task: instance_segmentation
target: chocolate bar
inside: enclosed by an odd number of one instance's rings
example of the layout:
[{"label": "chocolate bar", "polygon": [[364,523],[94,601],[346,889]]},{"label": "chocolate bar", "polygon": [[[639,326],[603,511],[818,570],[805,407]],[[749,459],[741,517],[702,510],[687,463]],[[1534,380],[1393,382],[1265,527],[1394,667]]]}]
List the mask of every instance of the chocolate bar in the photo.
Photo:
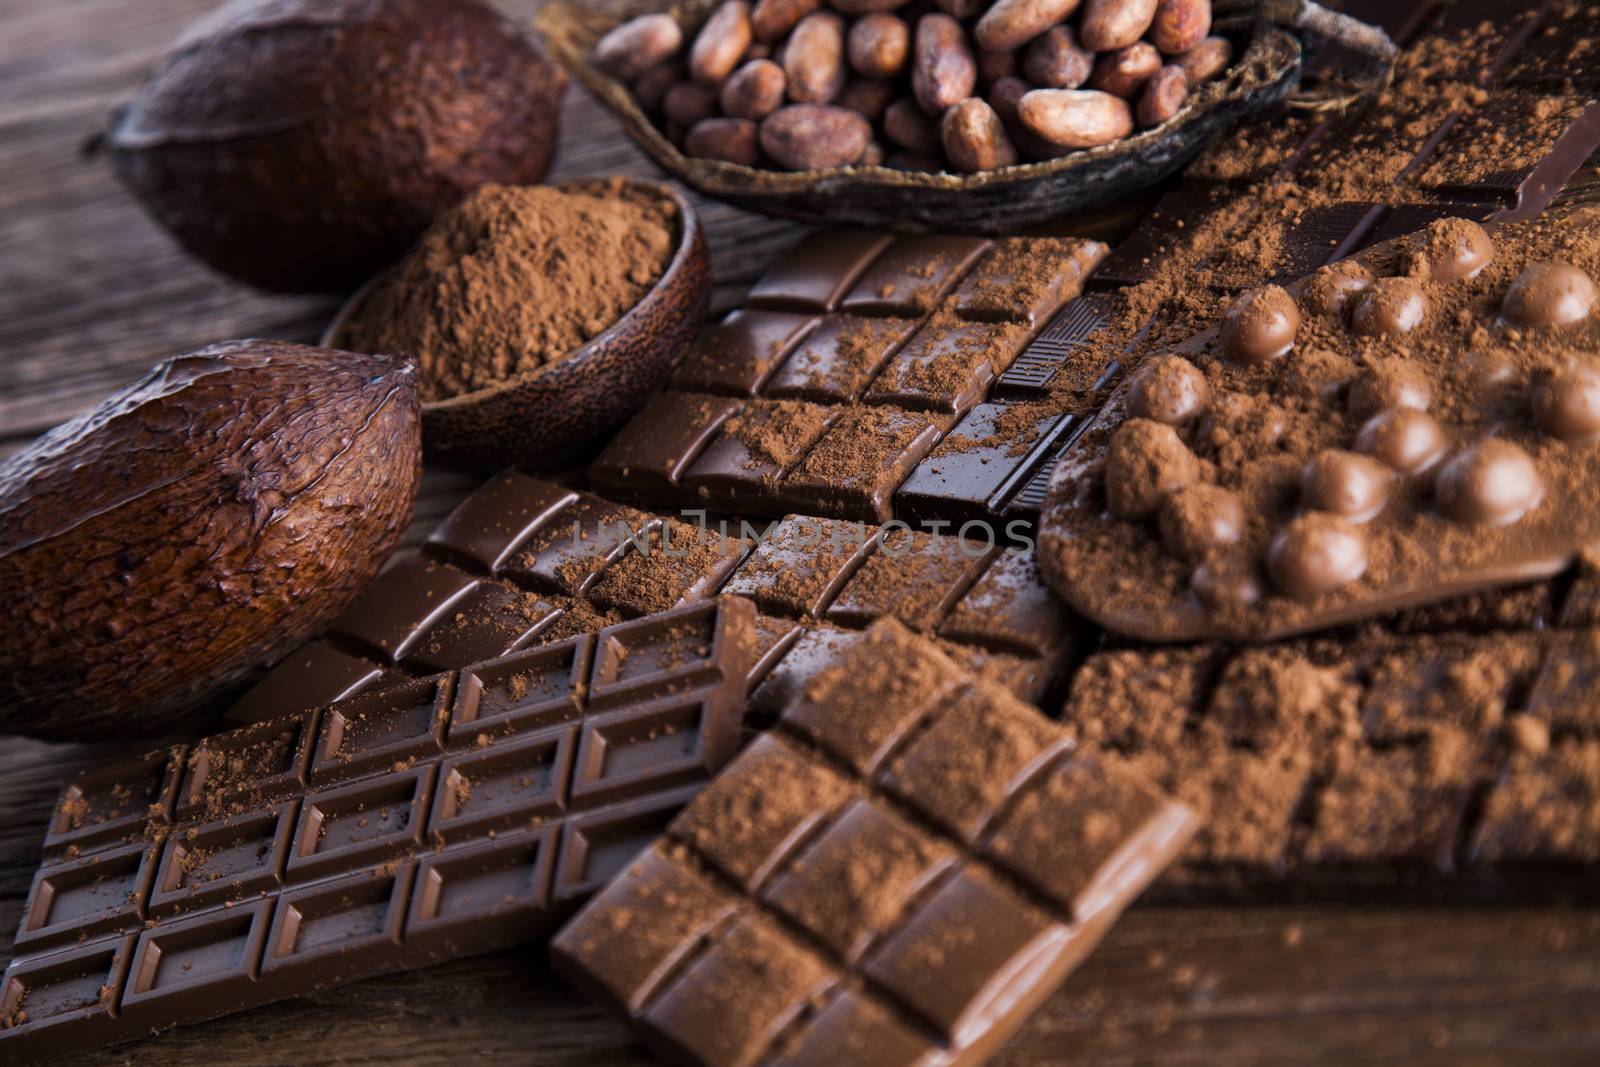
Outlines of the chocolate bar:
[{"label": "chocolate bar", "polygon": [[1585,354],[1600,347],[1600,246],[1592,238],[1600,210],[1574,209],[1486,230],[1469,220],[1439,220],[1418,235],[1327,268],[1288,288],[1253,289],[1239,297],[1217,326],[1149,360],[1119,388],[1096,424],[1060,465],[1038,538],[1042,566],[1056,588],[1075,608],[1112,631],[1149,640],[1273,639],[1475,591],[1558,575],[1600,535],[1591,453],[1599,433],[1600,368]]},{"label": "chocolate bar", "polygon": [[[886,613],[946,643],[946,652],[1031,701],[1041,700],[1074,652],[1076,636],[1024,548],[1004,546],[992,523],[869,526],[865,523],[791,516],[781,520],[719,520],[697,513],[691,522],[629,508],[510,470],[488,480],[433,532],[418,552],[402,554],[328,630],[288,656],[228,711],[227,721],[246,724],[346,698],[392,684],[595,631],[622,620],[730,591],[749,596],[761,606],[763,631],[774,635],[749,677],[754,687],[776,668],[804,631],[863,628]],[[1012,420],[1001,420],[993,432],[1012,434]]]},{"label": "chocolate bar", "polygon": [[754,1065],[982,1063],[1095,946],[1118,915],[1182,848],[1194,830],[1193,814],[1132,774],[1075,753],[1069,734],[1005,692],[964,673],[931,644],[885,619],[785,704],[774,728],[755,742],[552,941],[556,971],[626,1020],[646,1042],[675,1062],[720,1067]]},{"label": "chocolate bar", "polygon": [[83,775],[68,784],[55,811],[0,992],[0,1058],[10,1064],[83,1050],[348,981],[504,947],[543,935],[631,859],[734,753],[739,743],[746,682],[756,651],[753,606],[723,597],[621,623],[606,629],[246,727]]},{"label": "chocolate bar", "polygon": [[1579,873],[1600,859],[1600,719],[1593,696],[1600,669],[1600,630],[1323,638],[1261,648],[1231,649],[1214,645],[1106,651],[1090,657],[1076,675],[1060,718],[1109,763],[1136,769],[1195,807],[1205,819],[1170,888],[1261,890],[1281,885],[1305,893],[1393,888],[1429,880],[1503,887],[1520,873],[1552,881],[1561,869]]},{"label": "chocolate bar", "polygon": [[955,453],[969,466],[988,461],[964,455],[959,442],[991,436],[997,418],[1009,429],[1016,418],[982,404],[997,378],[1022,373],[1066,342],[1055,313],[1080,292],[1085,279],[1107,250],[1094,241],[1050,238],[887,237],[847,231],[808,237],[752,288],[747,304],[707,330],[680,367],[669,390],[655,399],[618,434],[590,468],[591,482],[602,492],[619,498],[746,515],[780,516],[788,513],[877,521],[908,513],[942,520],[987,515],[990,496],[1023,485],[1024,474],[1041,465],[1067,425],[1060,413],[1034,412],[1036,452],[1004,457],[980,489],[963,480],[934,488],[907,485],[914,471]]}]

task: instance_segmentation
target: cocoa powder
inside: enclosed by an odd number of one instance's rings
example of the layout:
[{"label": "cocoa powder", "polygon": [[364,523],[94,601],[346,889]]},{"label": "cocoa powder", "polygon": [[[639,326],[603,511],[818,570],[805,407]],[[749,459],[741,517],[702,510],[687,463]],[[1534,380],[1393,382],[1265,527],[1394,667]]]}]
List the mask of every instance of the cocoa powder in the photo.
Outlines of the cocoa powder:
[{"label": "cocoa powder", "polygon": [[365,352],[408,353],[419,359],[419,393],[426,402],[474,392],[565,359],[614,323],[643,297],[664,272],[674,246],[675,209],[671,202],[633,191],[618,178],[579,192],[547,187],[486,186],[436,222],[407,257],[363,298],[338,339],[342,346]]}]

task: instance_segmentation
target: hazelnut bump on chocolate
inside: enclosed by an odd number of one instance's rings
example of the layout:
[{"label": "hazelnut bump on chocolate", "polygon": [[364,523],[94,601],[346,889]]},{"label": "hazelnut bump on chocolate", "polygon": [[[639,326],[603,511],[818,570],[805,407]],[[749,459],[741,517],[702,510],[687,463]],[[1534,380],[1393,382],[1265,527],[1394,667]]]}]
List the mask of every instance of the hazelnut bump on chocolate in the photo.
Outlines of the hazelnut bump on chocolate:
[{"label": "hazelnut bump on chocolate", "polygon": [[1107,504],[1113,514],[1123,519],[1142,520],[1155,515],[1167,495],[1196,481],[1199,473],[1198,460],[1170,426],[1147,419],[1135,418],[1124,423],[1113,434],[1109,445],[1105,477]]},{"label": "hazelnut bump on chocolate", "polygon": [[1571,325],[1587,318],[1600,300],[1600,292],[1591,278],[1579,268],[1567,263],[1539,263],[1528,267],[1512,283],[1503,299],[1502,313],[1507,320],[1518,325],[1532,327]]},{"label": "hazelnut bump on chocolate", "polygon": [[1463,524],[1497,527],[1514,523],[1540,504],[1543,496],[1543,484],[1532,457],[1519,446],[1500,438],[1488,438],[1460,452],[1441,468],[1435,486],[1436,501],[1441,511]]},{"label": "hazelnut bump on chocolate", "polygon": [[1420,285],[1408,278],[1380,278],[1357,298],[1351,324],[1356,332],[1370,336],[1408,334],[1422,324],[1428,314],[1428,299]]},{"label": "hazelnut bump on chocolate", "polygon": [[1367,550],[1365,538],[1357,527],[1341,517],[1319,512],[1310,512],[1297,517],[1275,538],[1268,551],[1268,569],[1273,582],[1281,591],[1296,599],[1309,600],[1342,587],[1360,578],[1367,567]]},{"label": "hazelnut bump on chocolate", "polygon": [[1380,513],[1387,503],[1393,474],[1386,466],[1367,456],[1347,451],[1328,449],[1313,457],[1303,469],[1301,481],[1302,501],[1308,509],[1324,511],[1339,515],[1355,523],[1366,522]]},{"label": "hazelnut bump on chocolate", "polygon": [[1190,578],[1190,587],[1201,602],[1213,609],[1223,609],[1231,607],[1250,607],[1261,599],[1263,588],[1255,567],[1246,559],[1229,556],[1206,561],[1197,566]]},{"label": "hazelnut bump on chocolate", "polygon": [[1351,384],[1346,400],[1347,410],[1356,417],[1366,419],[1388,409],[1409,408],[1426,411],[1431,404],[1431,386],[1425,374],[1412,362],[1400,358],[1377,362],[1370,366]]},{"label": "hazelnut bump on chocolate", "polygon": [[1243,534],[1246,523],[1244,506],[1236,493],[1218,486],[1204,483],[1195,483],[1172,492],[1161,506],[1158,523],[1163,543],[1174,556],[1186,559],[1199,558],[1214,550],[1237,543]]},{"label": "hazelnut bump on chocolate", "polygon": [[1443,429],[1431,415],[1414,408],[1395,408],[1380,413],[1367,421],[1357,434],[1355,445],[1358,452],[1371,456],[1401,474],[1414,475],[1426,473],[1442,460],[1448,447],[1448,440]]},{"label": "hazelnut bump on chocolate", "polygon": [[1568,442],[1590,441],[1600,437],[1600,368],[1590,359],[1571,365],[1552,375],[1539,386],[1533,395],[1533,411],[1540,428],[1554,438]]},{"label": "hazelnut bump on chocolate", "polygon": [[1432,281],[1449,282],[1475,278],[1494,257],[1494,244],[1486,231],[1478,223],[1462,218],[1444,218],[1429,224],[1423,236],[1420,257]]},{"label": "hazelnut bump on chocolate", "polygon": [[1245,364],[1259,364],[1283,356],[1291,350],[1301,321],[1300,312],[1293,298],[1281,286],[1269,285],[1242,293],[1228,309],[1223,318],[1219,333],[1224,356],[1233,362]]},{"label": "hazelnut bump on chocolate", "polygon": [[1303,297],[1308,310],[1316,314],[1336,318],[1343,317],[1358,296],[1372,285],[1375,279],[1368,269],[1355,260],[1346,259],[1320,268],[1310,276],[1306,284]]},{"label": "hazelnut bump on chocolate", "polygon": [[1210,401],[1211,389],[1203,373],[1188,360],[1175,355],[1161,355],[1146,361],[1132,377],[1125,405],[1130,416],[1149,419],[1170,425],[1182,424],[1202,413]]}]

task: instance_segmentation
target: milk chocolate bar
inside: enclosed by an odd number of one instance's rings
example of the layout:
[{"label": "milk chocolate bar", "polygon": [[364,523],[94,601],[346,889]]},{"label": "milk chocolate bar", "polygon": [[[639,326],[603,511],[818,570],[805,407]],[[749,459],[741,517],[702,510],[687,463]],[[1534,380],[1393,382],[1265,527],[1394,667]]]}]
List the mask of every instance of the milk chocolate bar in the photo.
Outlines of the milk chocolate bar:
[{"label": "milk chocolate bar", "polygon": [[556,936],[551,947],[555,969],[628,1022],[646,1042],[675,1062],[720,1067],[756,1065],[982,1063],[1096,945],[1118,915],[1182,848],[1194,830],[1193,814],[1132,774],[1076,754],[1069,734],[1002,690],[967,675],[925,640],[883,620],[785,705],[774,729],[758,739],[629,866]]},{"label": "milk chocolate bar", "polygon": [[1587,629],[1329,638],[1240,650],[1213,645],[1113,650],[1092,655],[1077,673],[1060,718],[1108,762],[1138,770],[1194,806],[1205,818],[1173,884],[1190,888],[1260,890],[1280,885],[1304,893],[1383,889],[1423,882],[1481,885],[1499,893],[1521,873],[1553,885],[1560,870],[1581,874],[1600,860],[1600,705],[1594,698],[1600,674],[1600,631]]},{"label": "milk chocolate bar", "polygon": [[0,991],[0,1058],[10,1064],[87,1049],[356,979],[500,948],[543,935],[630,860],[735,752],[755,645],[754,608],[737,598],[722,597],[254,725],[80,776],[67,786],[56,809]]},{"label": "milk chocolate bar", "polygon": [[[618,434],[589,470],[596,489],[619,498],[750,515],[800,514],[879,521],[911,511],[940,520],[990,514],[989,499],[1019,487],[1057,445],[1068,422],[1061,412],[1032,411],[1032,426],[984,401],[997,378],[1037,365],[1066,342],[1055,315],[1077,293],[1107,249],[1089,240],[1046,238],[985,239],[942,235],[897,238],[849,231],[808,237],[753,288],[746,304],[707,331],[679,368],[670,390],[654,400]],[[977,487],[970,478],[907,485],[915,469],[935,466],[962,441],[996,439],[997,428],[1009,436],[992,446],[995,476]],[[956,459],[969,467],[988,460]]]},{"label": "milk chocolate bar", "polygon": [[1253,289],[1239,297],[1216,327],[1148,360],[1123,385],[1059,468],[1039,536],[1040,563],[1058,591],[1078,610],[1115,632],[1150,640],[1271,639],[1561,572],[1600,537],[1600,502],[1592,476],[1600,368],[1588,354],[1600,347],[1600,247],[1592,238],[1600,212],[1582,207],[1486,230],[1469,220],[1439,220],[1418,235],[1327,268],[1288,288]]},{"label": "milk chocolate bar", "polygon": [[259,721],[510,652],[566,639],[637,615],[729,591],[749,595],[761,606],[767,643],[751,677],[752,686],[766,678],[805,632],[861,629],[885,613],[946,642],[946,652],[1031,701],[1041,700],[1074,651],[1074,633],[1025,549],[1003,546],[994,524],[943,524],[941,532],[799,516],[748,521],[662,516],[619,505],[514,471],[491,478],[448,517],[417,552],[404,554],[328,630],[288,656],[226,713],[230,723]]}]

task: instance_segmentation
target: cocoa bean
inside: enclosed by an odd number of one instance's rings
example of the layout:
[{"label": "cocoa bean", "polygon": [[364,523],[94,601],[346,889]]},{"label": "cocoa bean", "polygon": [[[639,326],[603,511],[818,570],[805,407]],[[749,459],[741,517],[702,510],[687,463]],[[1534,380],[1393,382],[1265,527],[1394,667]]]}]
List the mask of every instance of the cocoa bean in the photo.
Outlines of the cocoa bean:
[{"label": "cocoa bean", "polygon": [[691,76],[702,85],[717,86],[734,70],[751,42],[752,36],[749,4],[741,0],[726,0],[708,18],[696,36],[690,51],[689,66]]},{"label": "cocoa bean", "polygon": [[706,118],[716,116],[718,106],[717,90],[691,81],[684,81],[669,87],[662,99],[662,110],[669,122],[685,129]]},{"label": "cocoa bean", "polygon": [[991,50],[1015,49],[1062,21],[1079,6],[1080,0],[997,0],[974,26],[974,36],[980,48]]},{"label": "cocoa bean", "polygon": [[894,97],[895,89],[891,83],[871,79],[855,78],[848,81],[834,101],[835,106],[846,107],[863,115],[870,121],[876,122],[882,116]]},{"label": "cocoa bean", "polygon": [[863,166],[882,166],[886,153],[881,145],[876,140],[870,140],[863,151],[858,163]]},{"label": "cocoa bean", "polygon": [[648,113],[655,114],[660,112],[665,93],[674,84],[687,79],[687,67],[679,60],[673,59],[657,65],[644,73],[633,84],[633,93],[640,107]]},{"label": "cocoa bean", "polygon": [[1179,55],[1196,47],[1209,34],[1212,18],[1212,0],[1159,0],[1149,30],[1149,40],[1161,51],[1169,55]]},{"label": "cocoa bean", "polygon": [[1119,96],[1092,90],[1070,90],[1036,89],[1023,96],[1018,106],[1020,120],[1025,128],[1055,147],[1076,149],[1100,146],[1125,137],[1133,131],[1133,116],[1127,102]]},{"label": "cocoa bean", "polygon": [[1184,69],[1192,89],[1222,73],[1229,65],[1233,52],[1232,44],[1226,37],[1212,36],[1206,38],[1190,50],[1173,58],[1173,62]]},{"label": "cocoa bean", "polygon": [[919,104],[930,114],[937,115],[953,104],[971,95],[976,85],[976,63],[961,24],[950,16],[942,14],[928,14],[917,23],[914,61],[912,73],[913,90]]},{"label": "cocoa bean", "polygon": [[1063,25],[1054,27],[1035,39],[1028,45],[1023,57],[1022,72],[1028,81],[1039,87],[1048,88],[1075,89],[1084,84],[1094,71],[1095,55],[1080,46],[1072,27]]},{"label": "cocoa bean", "polygon": [[644,74],[651,68],[673,57],[681,48],[683,41],[682,30],[671,16],[664,14],[651,14],[637,17],[621,24],[602,37],[594,49],[594,59],[598,65],[619,79],[632,80]]},{"label": "cocoa bean", "polygon": [[998,115],[988,103],[978,98],[969,98],[954,105],[945,112],[941,124],[942,143],[946,157],[954,170],[966,173],[975,173],[1013,165],[1017,160],[1017,154]]},{"label": "cocoa bean", "polygon": [[920,173],[941,173],[944,169],[944,161],[938,157],[916,152],[902,151],[889,154],[884,161],[884,165],[892,169]]},{"label": "cocoa bean", "polygon": [[1020,120],[1019,107],[1021,98],[1033,90],[1033,86],[1018,77],[1007,77],[999,80],[991,87],[988,96],[989,101],[1004,125],[1020,155],[1037,160],[1054,158],[1070,151],[1050,144],[1031,132]]},{"label": "cocoa bean", "polygon": [[721,111],[732,118],[756,120],[763,118],[782,105],[784,101],[787,81],[783,69],[769,60],[759,59],[745,63],[724,82],[720,92]]},{"label": "cocoa bean", "polygon": [[1147,42],[1140,41],[1128,46],[1102,55],[1097,59],[1088,83],[1090,88],[1130,99],[1135,98],[1146,83],[1162,66],[1160,52]]},{"label": "cocoa bean", "polygon": [[843,13],[856,16],[895,10],[906,5],[910,0],[830,0],[831,6]]},{"label": "cocoa bean", "polygon": [[935,0],[936,6],[945,13],[960,19],[968,18],[975,15],[987,5],[988,0]]},{"label": "cocoa bean", "polygon": [[1182,108],[1190,92],[1187,76],[1181,67],[1174,64],[1164,66],[1148,80],[1136,107],[1135,114],[1138,125],[1146,128],[1160,125],[1174,117]]},{"label": "cocoa bean", "polygon": [[691,157],[718,160],[752,167],[758,160],[760,153],[757,124],[749,119],[717,117],[701,120],[688,129],[684,139],[684,152]]},{"label": "cocoa bean", "polygon": [[865,117],[847,109],[823,105],[795,104],[781,108],[764,119],[760,126],[760,146],[781,167],[793,170],[825,169],[851,165],[860,158],[870,140],[871,128]]},{"label": "cocoa bean", "polygon": [[751,14],[752,33],[756,40],[770,45],[778,41],[806,16],[821,8],[823,0],[758,0]]},{"label": "cocoa bean", "polygon": [[880,12],[866,15],[850,27],[847,46],[850,65],[857,73],[869,78],[885,79],[896,76],[905,69],[910,50],[910,29],[904,21],[893,14]]},{"label": "cocoa bean", "polygon": [[913,98],[906,97],[891,103],[883,114],[883,130],[886,137],[894,144],[903,149],[927,155],[937,155],[942,147],[938,126]]},{"label": "cocoa bean", "polygon": [[1019,67],[1019,53],[1015,50],[990,50],[980,49],[975,52],[975,59],[979,86],[989,86],[999,79],[1015,75]]},{"label": "cocoa bean", "polygon": [[843,19],[831,12],[818,12],[807,16],[796,26],[785,43],[783,67],[787,80],[787,93],[790,99],[799,103],[824,104],[831,102],[843,87],[847,74],[844,60],[845,38],[845,24]]},{"label": "cocoa bean", "polygon": [[1158,0],[1086,0],[1080,22],[1079,39],[1083,46],[1095,52],[1107,52],[1126,47],[1139,40],[1151,25]]}]

